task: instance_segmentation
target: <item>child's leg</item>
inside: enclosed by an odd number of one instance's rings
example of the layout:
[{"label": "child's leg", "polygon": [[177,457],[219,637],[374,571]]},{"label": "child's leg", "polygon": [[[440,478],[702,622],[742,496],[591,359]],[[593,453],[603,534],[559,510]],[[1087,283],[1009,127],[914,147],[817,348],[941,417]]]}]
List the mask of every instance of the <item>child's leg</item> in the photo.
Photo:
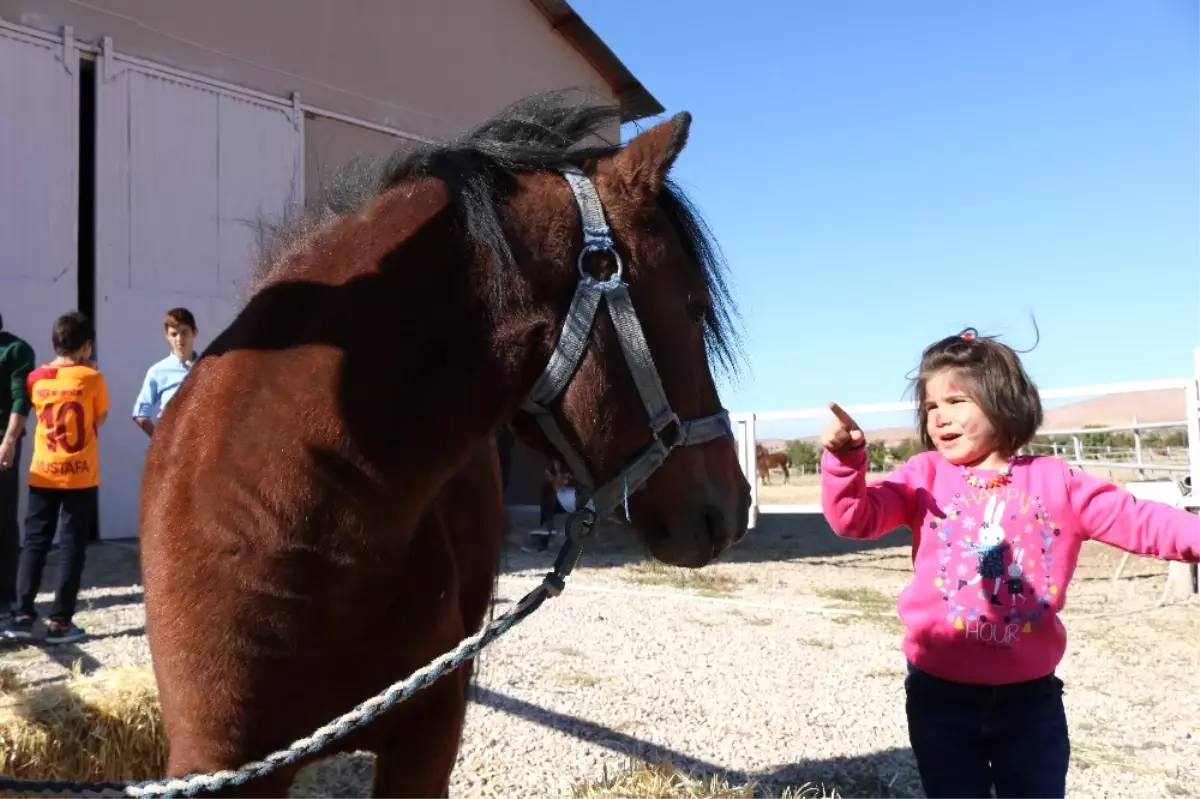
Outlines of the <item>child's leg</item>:
[{"label": "child's leg", "polygon": [[925,793],[929,799],[952,797],[956,799],[991,799],[991,775],[984,741],[984,717],[987,688],[948,682],[910,667],[905,683],[907,714],[910,740]]},{"label": "child's leg", "polygon": [[47,556],[53,542],[59,515],[62,490],[30,487],[28,491],[28,497],[24,543],[20,555],[17,580],[17,598],[14,613],[20,616],[36,617],[35,600],[39,590]]},{"label": "child's leg", "polygon": [[14,455],[14,462],[10,467],[0,471],[0,618],[9,615],[16,598],[15,589],[20,547],[20,528],[18,523],[19,471],[21,452],[21,439],[17,439]]},{"label": "child's leg", "polygon": [[1049,799],[1064,798],[1070,751],[1068,728],[1062,696],[1063,683],[1055,676],[1050,676],[1000,690],[1009,692],[998,703],[993,713],[989,750],[996,794],[999,799],[1022,797],[1045,797]]},{"label": "child's leg", "polygon": [[88,541],[98,509],[98,487],[83,489],[63,490],[61,521],[61,553],[58,585],[50,619],[68,626],[74,614],[85,562]]}]

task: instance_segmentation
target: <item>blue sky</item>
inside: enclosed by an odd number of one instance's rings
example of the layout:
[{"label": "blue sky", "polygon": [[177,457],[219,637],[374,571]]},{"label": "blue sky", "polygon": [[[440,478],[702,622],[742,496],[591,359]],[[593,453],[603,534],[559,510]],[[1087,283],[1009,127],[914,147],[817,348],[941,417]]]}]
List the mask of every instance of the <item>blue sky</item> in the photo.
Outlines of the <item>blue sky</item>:
[{"label": "blue sky", "polygon": [[[900,400],[923,346],[968,324],[1026,350],[1035,340],[1029,314],[1036,314],[1042,341],[1024,362],[1041,387],[1187,376],[1200,335],[1200,93],[1197,3],[1180,0],[1056,0],[1052,2],[913,2],[856,0],[743,3],[730,15],[727,3],[653,0],[571,0],[574,7],[668,110],[693,112],[693,132],[674,174],[708,218],[732,270],[749,359],[738,381],[722,384],[723,400],[732,411],[767,410]],[[812,423],[775,423],[759,435],[801,434],[815,429]],[[908,416],[861,419],[866,426],[908,422]]]}]

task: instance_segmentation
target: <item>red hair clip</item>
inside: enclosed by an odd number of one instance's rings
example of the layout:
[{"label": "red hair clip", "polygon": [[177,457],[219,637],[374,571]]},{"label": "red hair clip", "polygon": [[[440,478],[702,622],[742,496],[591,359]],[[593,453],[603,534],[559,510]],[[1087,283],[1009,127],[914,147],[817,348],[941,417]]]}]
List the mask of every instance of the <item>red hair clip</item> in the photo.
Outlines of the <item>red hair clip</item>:
[{"label": "red hair clip", "polygon": [[970,342],[974,341],[976,337],[976,333],[973,329],[969,329],[960,334],[964,341]]}]

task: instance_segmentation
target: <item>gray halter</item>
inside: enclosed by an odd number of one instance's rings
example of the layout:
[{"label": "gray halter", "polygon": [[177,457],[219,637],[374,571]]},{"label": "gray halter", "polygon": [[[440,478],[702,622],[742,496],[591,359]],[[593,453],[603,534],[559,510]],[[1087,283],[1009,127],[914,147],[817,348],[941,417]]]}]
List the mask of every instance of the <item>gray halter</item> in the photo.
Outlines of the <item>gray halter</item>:
[{"label": "gray halter", "polygon": [[[596,190],[585,174],[575,166],[559,170],[571,186],[581,212],[584,243],[576,261],[580,280],[570,305],[559,342],[547,366],[520,408],[533,415],[550,442],[559,450],[581,485],[579,507],[602,519],[624,503],[628,519],[628,496],[643,486],[675,447],[704,443],[725,436],[733,437],[727,411],[682,422],[668,402],[629,295],[627,284],[623,280],[623,262],[617,251]],[[566,388],[579,363],[603,296],[605,300],[626,360],[646,410],[653,441],[614,478],[598,488],[584,462],[567,441],[547,406]],[[589,252],[609,252],[615,260],[616,272],[608,281],[598,281],[585,271],[584,262]]]}]

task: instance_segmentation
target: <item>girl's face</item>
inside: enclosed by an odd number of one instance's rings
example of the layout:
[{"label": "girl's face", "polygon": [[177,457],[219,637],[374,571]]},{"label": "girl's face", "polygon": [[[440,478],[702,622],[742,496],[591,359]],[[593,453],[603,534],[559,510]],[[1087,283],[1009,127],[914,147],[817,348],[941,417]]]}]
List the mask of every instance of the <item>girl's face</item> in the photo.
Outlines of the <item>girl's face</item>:
[{"label": "girl's face", "polygon": [[926,429],[938,452],[954,465],[981,466],[988,468],[1001,468],[1005,460],[996,450],[997,432],[981,408],[967,393],[953,370],[944,370],[932,374],[925,383]]}]

